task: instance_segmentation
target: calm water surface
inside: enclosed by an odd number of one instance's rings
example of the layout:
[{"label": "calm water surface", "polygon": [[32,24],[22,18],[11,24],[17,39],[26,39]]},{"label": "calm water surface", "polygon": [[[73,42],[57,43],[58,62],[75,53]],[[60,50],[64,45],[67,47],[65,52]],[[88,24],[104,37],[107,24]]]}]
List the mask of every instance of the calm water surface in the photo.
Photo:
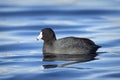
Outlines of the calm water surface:
[{"label": "calm water surface", "polygon": [[[87,80],[85,79],[92,80],[102,80],[100,79],[107,80],[119,80],[120,78],[120,12],[119,10],[99,9],[100,10],[94,9],[84,10],[77,8],[73,7],[72,9],[64,9],[64,6],[62,7],[16,7],[1,6],[0,9],[1,9],[0,14],[0,80],[81,80]],[[95,42],[97,44],[103,46],[98,51],[96,56],[88,57],[90,56],[81,56],[79,57],[79,61],[73,58],[63,58],[48,60],[50,59],[44,59],[42,53],[42,49],[43,41],[36,41],[36,37],[39,35],[40,29],[45,28],[45,27],[49,27],[53,28],[56,34],[57,38],[60,38],[70,36],[84,37],[89,38]]]}]

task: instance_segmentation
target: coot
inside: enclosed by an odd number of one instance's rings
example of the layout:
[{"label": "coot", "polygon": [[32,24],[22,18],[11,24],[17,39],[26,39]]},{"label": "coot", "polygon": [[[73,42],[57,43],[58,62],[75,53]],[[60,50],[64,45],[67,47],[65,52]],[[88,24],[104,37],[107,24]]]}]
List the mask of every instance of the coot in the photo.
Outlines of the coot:
[{"label": "coot", "polygon": [[44,56],[58,55],[61,54],[91,54],[96,53],[97,49],[101,47],[97,45],[93,42],[93,41],[87,38],[70,37],[60,38],[62,39],[56,39],[56,36],[54,32],[51,28],[45,28],[41,30],[40,34],[37,38],[37,40],[41,40],[40,39],[44,40],[43,48],[43,52]]}]

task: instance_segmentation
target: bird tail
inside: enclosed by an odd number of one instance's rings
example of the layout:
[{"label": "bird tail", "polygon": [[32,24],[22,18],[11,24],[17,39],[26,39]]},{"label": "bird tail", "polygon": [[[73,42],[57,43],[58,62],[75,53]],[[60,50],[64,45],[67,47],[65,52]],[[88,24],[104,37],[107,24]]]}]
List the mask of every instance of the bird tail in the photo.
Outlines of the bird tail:
[{"label": "bird tail", "polygon": [[97,48],[101,48],[102,46],[97,45]]}]

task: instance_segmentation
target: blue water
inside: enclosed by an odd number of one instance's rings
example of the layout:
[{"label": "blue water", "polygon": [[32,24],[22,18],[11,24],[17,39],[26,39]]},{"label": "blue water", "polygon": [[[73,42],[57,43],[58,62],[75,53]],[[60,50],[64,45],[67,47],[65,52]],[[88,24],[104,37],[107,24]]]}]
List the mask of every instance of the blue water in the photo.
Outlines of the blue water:
[{"label": "blue water", "polygon": [[[29,7],[21,6],[3,6],[3,4],[0,8],[1,9],[0,14],[0,80],[102,80],[100,79],[107,80],[119,80],[120,78],[120,23],[120,10],[116,9],[95,9],[97,8],[89,9],[82,9],[78,7],[73,7],[67,6],[67,10],[65,6],[39,6],[33,7],[27,6]],[[48,60],[50,59],[44,59],[43,56],[42,51],[43,41],[36,41],[36,37],[39,35],[40,29],[45,28],[45,27],[49,27],[53,29],[55,31],[57,38],[60,38],[69,36],[84,37],[89,38],[102,47],[97,51],[97,55],[93,57],[80,56],[78,62],[78,59],[74,58],[63,58]]]}]

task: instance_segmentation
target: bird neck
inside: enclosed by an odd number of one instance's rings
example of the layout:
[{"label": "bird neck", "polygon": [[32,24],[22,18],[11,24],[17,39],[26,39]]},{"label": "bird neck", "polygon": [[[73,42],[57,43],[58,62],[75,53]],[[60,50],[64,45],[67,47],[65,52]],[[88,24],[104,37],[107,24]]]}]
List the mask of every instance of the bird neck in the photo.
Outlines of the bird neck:
[{"label": "bird neck", "polygon": [[53,41],[56,41],[56,37],[54,38],[52,38],[48,40],[44,40],[44,44],[51,45],[55,42]]}]

